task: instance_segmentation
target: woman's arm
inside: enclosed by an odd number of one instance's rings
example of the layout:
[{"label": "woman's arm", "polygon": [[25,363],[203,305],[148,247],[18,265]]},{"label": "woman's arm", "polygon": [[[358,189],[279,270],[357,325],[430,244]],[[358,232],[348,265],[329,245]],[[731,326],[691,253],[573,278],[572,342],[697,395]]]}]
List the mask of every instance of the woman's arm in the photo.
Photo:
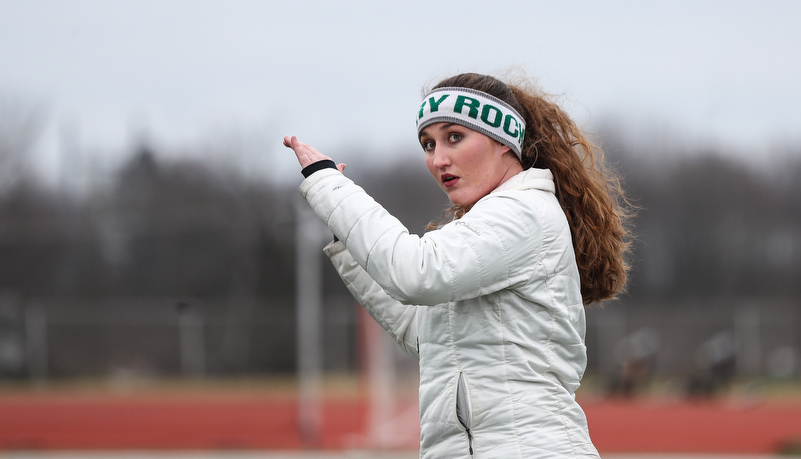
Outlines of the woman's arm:
[{"label": "woman's arm", "polygon": [[462,219],[422,236],[410,235],[407,229],[359,187],[334,169],[326,169],[314,173],[301,184],[301,192],[315,212],[344,244],[357,263],[392,297],[405,304],[433,305],[485,295],[530,280],[542,242],[542,229],[531,205],[502,194],[480,201]]},{"label": "woman's arm", "polygon": [[368,312],[399,344],[404,351],[416,358],[418,357],[418,350],[417,307],[403,304],[388,296],[383,290],[358,264],[349,253],[342,242],[333,242],[324,249],[348,289],[356,299]]}]

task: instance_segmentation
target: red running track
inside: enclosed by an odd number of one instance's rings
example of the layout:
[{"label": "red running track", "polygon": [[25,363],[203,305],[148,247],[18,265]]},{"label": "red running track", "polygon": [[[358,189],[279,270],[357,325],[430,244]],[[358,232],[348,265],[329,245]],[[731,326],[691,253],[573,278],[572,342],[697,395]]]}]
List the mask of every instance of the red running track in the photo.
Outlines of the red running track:
[{"label": "red running track", "polygon": [[[181,395],[172,397],[148,395],[33,395],[27,394],[0,394],[0,449],[294,449],[303,447],[299,433],[296,399],[254,394],[225,396]],[[649,400],[632,401],[601,399],[581,402],[588,416],[593,441],[601,452],[675,452],[772,454],[801,444],[801,402],[740,403],[729,401],[688,402]],[[322,429],[318,447],[328,449],[368,447],[364,442],[368,412],[365,400],[329,400],[324,403]],[[419,432],[416,425],[409,425],[412,435],[397,447],[415,449]],[[413,407],[414,401],[410,401],[405,408]]]}]

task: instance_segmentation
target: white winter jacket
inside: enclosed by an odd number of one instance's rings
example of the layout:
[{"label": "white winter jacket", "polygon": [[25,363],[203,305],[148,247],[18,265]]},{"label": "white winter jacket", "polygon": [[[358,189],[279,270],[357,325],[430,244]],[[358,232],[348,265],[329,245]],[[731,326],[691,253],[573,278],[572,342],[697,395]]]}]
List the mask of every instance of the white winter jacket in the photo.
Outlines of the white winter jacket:
[{"label": "white winter jacket", "polygon": [[301,193],[339,240],[325,249],[352,294],[408,353],[419,358],[420,378],[421,458],[572,458],[599,457],[589,437],[586,418],[574,397],[586,366],[585,319],[578,274],[568,222],[556,198],[552,176],[549,170],[529,169],[513,177],[477,203],[465,216],[421,237],[410,234],[403,225],[350,180],[333,168],[312,173],[301,185]]}]

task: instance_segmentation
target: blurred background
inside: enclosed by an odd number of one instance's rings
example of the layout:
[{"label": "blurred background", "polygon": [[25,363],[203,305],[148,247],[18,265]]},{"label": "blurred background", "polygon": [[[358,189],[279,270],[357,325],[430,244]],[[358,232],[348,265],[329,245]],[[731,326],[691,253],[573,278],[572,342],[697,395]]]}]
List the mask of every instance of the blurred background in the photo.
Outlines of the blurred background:
[{"label": "blurred background", "polygon": [[[603,420],[638,417],[616,409],[645,410],[685,403],[725,401],[716,412],[732,418],[731,406],[781,407],[781,413],[758,411],[743,415],[766,425],[785,419],[790,431],[735,452],[801,451],[801,138],[801,28],[801,3],[793,1],[510,2],[446,1],[356,2],[0,0],[0,426],[0,448],[187,447],[416,447],[416,364],[394,348],[360,311],[321,254],[329,234],[299,206],[300,167],[280,139],[291,133],[348,166],[347,173],[417,234],[440,216],[448,201],[427,174],[414,129],[414,115],[424,90],[446,76],[468,70],[533,81],[558,100],[606,151],[608,164],[622,174],[627,192],[637,207],[634,265],[628,293],[615,302],[588,308],[588,369],[581,392],[595,439],[609,451],[661,451],[666,432],[655,431],[652,446],[606,440]],[[198,422],[196,407],[210,398],[252,410],[262,443],[232,434],[210,443],[151,438],[93,441],[78,429],[114,424],[110,414],[168,407]],[[672,449],[714,452],[723,447],[706,445]],[[220,429],[219,411],[202,428]],[[342,413],[359,418],[343,427]]]}]

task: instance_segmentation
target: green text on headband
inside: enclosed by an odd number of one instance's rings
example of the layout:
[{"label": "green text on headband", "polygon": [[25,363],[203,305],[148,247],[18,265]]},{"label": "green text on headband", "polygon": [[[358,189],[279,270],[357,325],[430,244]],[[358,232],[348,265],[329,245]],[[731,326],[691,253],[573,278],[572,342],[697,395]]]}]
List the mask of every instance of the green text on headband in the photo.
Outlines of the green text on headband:
[{"label": "green text on headband", "polygon": [[459,124],[479,132],[509,147],[520,159],[525,131],[525,123],[521,115],[508,104],[489,94],[468,88],[445,87],[433,90],[424,99],[418,113],[417,122],[418,135],[426,126],[441,122],[449,122]]}]

